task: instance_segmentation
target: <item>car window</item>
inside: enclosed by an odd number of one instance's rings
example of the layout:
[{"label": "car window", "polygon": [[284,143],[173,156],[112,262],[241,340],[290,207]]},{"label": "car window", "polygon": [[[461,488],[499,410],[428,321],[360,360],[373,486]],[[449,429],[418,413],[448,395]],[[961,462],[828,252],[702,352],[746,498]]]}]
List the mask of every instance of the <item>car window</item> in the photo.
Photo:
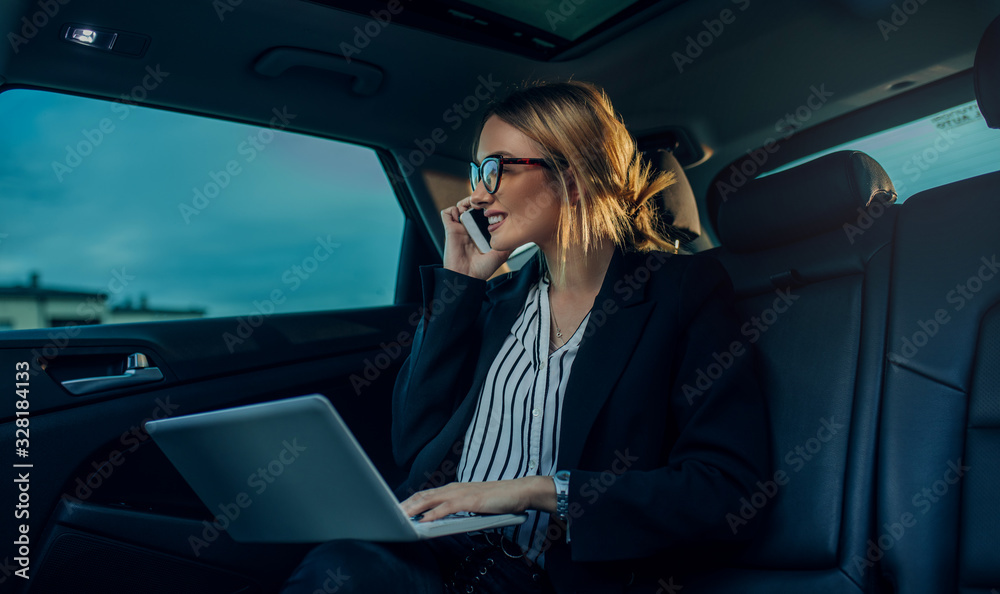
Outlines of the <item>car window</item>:
[{"label": "car window", "polygon": [[991,129],[986,125],[975,100],[893,128],[833,147],[787,164],[762,176],[770,175],[796,166],[833,152],[847,149],[865,152],[878,162],[887,172],[895,185],[899,204],[918,192],[971,177],[1000,170],[1000,131]]},{"label": "car window", "polygon": [[370,148],[284,131],[298,116],[286,106],[275,106],[267,116],[270,125],[254,126],[131,105],[126,99],[112,102],[28,89],[12,89],[0,95],[0,330],[87,324],[297,312],[378,306],[393,303],[404,217],[376,153]]}]

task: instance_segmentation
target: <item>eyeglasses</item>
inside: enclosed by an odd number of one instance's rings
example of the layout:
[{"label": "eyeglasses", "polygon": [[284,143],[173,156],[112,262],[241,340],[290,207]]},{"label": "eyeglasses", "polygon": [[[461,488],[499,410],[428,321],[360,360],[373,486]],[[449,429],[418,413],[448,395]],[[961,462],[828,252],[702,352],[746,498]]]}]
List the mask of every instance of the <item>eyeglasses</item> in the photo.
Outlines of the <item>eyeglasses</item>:
[{"label": "eyeglasses", "polygon": [[546,160],[539,158],[514,158],[494,155],[484,158],[481,164],[470,162],[470,179],[472,188],[474,192],[481,179],[488,194],[493,194],[498,190],[503,171],[503,166],[507,164],[520,165],[535,165],[548,168],[549,166]]}]

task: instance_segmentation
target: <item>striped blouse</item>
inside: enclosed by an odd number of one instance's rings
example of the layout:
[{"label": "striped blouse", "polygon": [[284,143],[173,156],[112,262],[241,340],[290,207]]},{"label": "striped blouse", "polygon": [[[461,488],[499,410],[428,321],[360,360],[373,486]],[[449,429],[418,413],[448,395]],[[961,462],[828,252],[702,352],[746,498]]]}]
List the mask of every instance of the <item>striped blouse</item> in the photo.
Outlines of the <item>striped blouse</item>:
[{"label": "striped blouse", "polygon": [[[586,317],[566,344],[549,354],[550,318],[547,275],[543,275],[540,281],[530,290],[525,303],[511,330],[487,374],[474,416],[468,428],[456,478],[463,482],[513,479],[533,475],[552,476],[557,469],[562,402],[572,366],[590,316]],[[529,510],[526,523],[502,529],[505,535],[519,545],[529,559],[543,566],[543,545],[549,517],[547,512]]]}]

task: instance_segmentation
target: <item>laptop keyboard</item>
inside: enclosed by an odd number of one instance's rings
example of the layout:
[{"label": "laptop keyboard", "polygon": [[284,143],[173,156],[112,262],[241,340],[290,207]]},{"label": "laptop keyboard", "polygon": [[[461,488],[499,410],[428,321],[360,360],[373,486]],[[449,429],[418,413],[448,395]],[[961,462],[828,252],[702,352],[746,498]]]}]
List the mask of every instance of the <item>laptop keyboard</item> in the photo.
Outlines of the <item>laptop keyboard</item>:
[{"label": "laptop keyboard", "polygon": [[[473,517],[476,515],[469,512],[458,512],[445,516],[434,521],[435,524],[439,524],[444,523],[444,524],[453,523],[454,521],[468,519],[469,517]],[[410,518],[414,522],[419,522],[423,515],[419,514]]]}]

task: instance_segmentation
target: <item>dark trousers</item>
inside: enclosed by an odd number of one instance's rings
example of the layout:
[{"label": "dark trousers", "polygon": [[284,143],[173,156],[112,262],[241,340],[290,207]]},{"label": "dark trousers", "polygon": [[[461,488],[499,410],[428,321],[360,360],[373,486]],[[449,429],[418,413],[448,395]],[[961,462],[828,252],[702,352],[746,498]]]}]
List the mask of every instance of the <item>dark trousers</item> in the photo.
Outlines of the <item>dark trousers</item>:
[{"label": "dark trousers", "polygon": [[522,558],[512,558],[508,553],[519,553],[518,546],[509,541],[500,542],[498,535],[458,534],[412,543],[378,543],[354,540],[342,540],[323,543],[309,552],[284,585],[282,594],[323,594],[355,592],[377,593],[384,592],[403,592],[415,594],[488,593],[506,593],[547,594],[553,591],[544,570]]}]

